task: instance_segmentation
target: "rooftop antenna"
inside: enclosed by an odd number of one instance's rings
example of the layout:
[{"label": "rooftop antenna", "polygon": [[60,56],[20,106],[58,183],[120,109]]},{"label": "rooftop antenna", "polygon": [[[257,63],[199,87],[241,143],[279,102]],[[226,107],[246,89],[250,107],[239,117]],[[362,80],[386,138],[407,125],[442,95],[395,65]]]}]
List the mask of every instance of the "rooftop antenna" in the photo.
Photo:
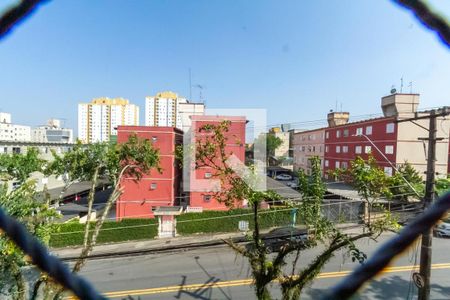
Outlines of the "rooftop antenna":
[{"label": "rooftop antenna", "polygon": [[342,113],[343,112],[342,107],[343,106],[341,101],[340,106],[340,112]]},{"label": "rooftop antenna", "polygon": [[338,101],[336,98],[335,105],[335,110],[337,113],[338,109]]},{"label": "rooftop antenna", "polygon": [[414,82],[410,81],[408,87],[410,87],[410,94],[414,93],[413,92],[413,83]]},{"label": "rooftop antenna", "polygon": [[402,93],[403,89],[403,77],[401,77],[401,82],[400,93]]},{"label": "rooftop antenna", "polygon": [[200,103],[204,103],[203,98],[203,89],[206,87],[200,84],[197,84],[193,86],[199,89],[199,101]]},{"label": "rooftop antenna", "polygon": [[189,68],[189,100],[192,101],[192,77],[191,68]]}]

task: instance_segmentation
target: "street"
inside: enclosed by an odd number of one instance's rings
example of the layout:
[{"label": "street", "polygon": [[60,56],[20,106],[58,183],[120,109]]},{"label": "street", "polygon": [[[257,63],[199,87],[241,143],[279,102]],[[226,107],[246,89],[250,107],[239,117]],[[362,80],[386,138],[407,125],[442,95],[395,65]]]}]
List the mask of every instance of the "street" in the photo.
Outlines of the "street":
[{"label": "street", "polygon": [[[142,256],[95,260],[89,261],[87,265],[81,274],[91,281],[99,290],[111,299],[124,299],[130,296],[136,299],[254,299],[248,265],[245,259],[236,254],[227,247],[223,246],[175,253],[164,253]],[[393,265],[383,274],[366,286],[355,299],[409,299],[415,299],[416,289],[413,282],[410,282],[413,266],[418,263],[419,253],[416,261],[415,248],[411,248],[396,259]],[[450,260],[447,252],[450,245],[450,240],[433,238],[432,299],[450,299]],[[319,277],[312,286],[303,291],[302,299],[318,299],[326,289],[336,284],[356,266],[350,259],[339,252],[326,266]],[[359,242],[358,246],[370,257],[379,245],[373,241],[365,240]],[[305,266],[318,252],[317,248],[315,251],[305,251],[300,257],[300,265]],[[271,290],[275,298],[280,298],[278,286],[274,283]],[[379,244],[387,240],[394,233],[388,233],[379,238]]]}]

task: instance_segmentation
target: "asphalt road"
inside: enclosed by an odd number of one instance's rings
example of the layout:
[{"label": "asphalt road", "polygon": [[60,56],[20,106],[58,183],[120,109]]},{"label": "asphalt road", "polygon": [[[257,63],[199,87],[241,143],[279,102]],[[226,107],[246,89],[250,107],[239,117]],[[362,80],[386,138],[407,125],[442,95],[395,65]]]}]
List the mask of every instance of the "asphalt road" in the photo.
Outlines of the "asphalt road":
[{"label": "asphalt road", "polygon": [[[86,277],[103,293],[112,299],[129,299],[128,295],[136,299],[255,299],[250,282],[249,268],[245,259],[236,254],[225,246],[173,253],[164,253],[134,257],[93,260],[89,262],[81,274]],[[364,288],[355,299],[409,299],[415,299],[416,291],[414,284],[410,280],[413,266],[416,259],[414,247],[402,254],[386,272],[368,284]],[[450,299],[450,239],[442,239],[434,238],[433,243],[432,299]],[[319,299],[325,290],[339,282],[351,270],[358,264],[339,252],[326,266],[320,276],[311,287],[304,290],[302,299]],[[379,245],[373,241],[366,240],[359,242],[359,247],[367,253],[369,257]],[[301,256],[300,266],[305,266],[318,251],[305,251]],[[273,283],[272,290],[274,297],[279,297],[278,286]],[[379,238],[380,244],[393,234],[387,234]],[[417,252],[417,264],[420,258]]]}]

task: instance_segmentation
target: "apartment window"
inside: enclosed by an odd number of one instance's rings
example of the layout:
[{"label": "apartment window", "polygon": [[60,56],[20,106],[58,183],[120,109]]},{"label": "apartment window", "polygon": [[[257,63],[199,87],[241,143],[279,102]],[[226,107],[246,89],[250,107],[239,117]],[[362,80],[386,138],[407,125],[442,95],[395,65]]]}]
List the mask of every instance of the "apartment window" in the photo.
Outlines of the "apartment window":
[{"label": "apartment window", "polygon": [[340,168],[340,162],[338,161],[335,162],[335,167],[336,169]]},{"label": "apartment window", "polygon": [[372,133],[372,126],[367,126],[365,132],[366,130],[365,134],[367,135],[371,135]]},{"label": "apartment window", "polygon": [[362,128],[357,128],[356,131],[356,135],[362,135],[363,133],[363,128],[361,127]]},{"label": "apartment window", "polygon": [[19,154],[21,153],[21,151],[20,147],[12,147],[12,153]]},{"label": "apartment window", "polygon": [[329,150],[329,146],[325,146],[325,152],[328,152]]},{"label": "apartment window", "polygon": [[157,187],[157,183],[151,183],[150,188],[151,190],[155,190]]},{"label": "apartment window", "polygon": [[342,149],[343,154],[344,153],[348,153],[348,146],[343,146]]},{"label": "apartment window", "polygon": [[340,138],[341,134],[341,132],[342,131],[338,130],[336,132],[336,138]]},{"label": "apartment window", "polygon": [[329,165],[329,161],[327,160],[326,159],[324,165],[325,163],[325,167],[328,167]]},{"label": "apartment window", "polygon": [[386,175],[391,176],[392,176],[392,167],[384,167],[384,171]]},{"label": "apartment window", "polygon": [[211,178],[212,176],[213,175],[209,172],[207,172],[204,174],[204,178]]},{"label": "apartment window", "polygon": [[349,135],[349,130],[348,129],[344,129],[343,131],[343,135],[344,137],[348,137]]},{"label": "apartment window", "polygon": [[340,153],[341,149],[341,147],[340,146],[336,146],[336,153]]},{"label": "apartment window", "polygon": [[157,141],[157,137],[155,136],[152,137],[152,142],[156,142]]},{"label": "apartment window", "polygon": [[347,169],[348,167],[348,162],[342,162],[342,167],[343,169]]},{"label": "apartment window", "polygon": [[386,124],[386,133],[393,133],[394,131],[394,123],[390,123]]},{"label": "apartment window", "polygon": [[203,195],[203,201],[206,202],[210,202],[211,200],[211,195]]},{"label": "apartment window", "polygon": [[371,153],[371,146],[365,146],[365,152],[366,154]]},{"label": "apartment window", "polygon": [[385,154],[393,154],[394,152],[394,146],[392,145],[386,145],[385,148]]},{"label": "apartment window", "polygon": [[357,154],[361,154],[362,152],[362,146],[356,146],[355,149],[355,153]]},{"label": "apartment window", "polygon": [[325,138],[328,139],[329,137],[329,132],[326,132],[325,134]]}]

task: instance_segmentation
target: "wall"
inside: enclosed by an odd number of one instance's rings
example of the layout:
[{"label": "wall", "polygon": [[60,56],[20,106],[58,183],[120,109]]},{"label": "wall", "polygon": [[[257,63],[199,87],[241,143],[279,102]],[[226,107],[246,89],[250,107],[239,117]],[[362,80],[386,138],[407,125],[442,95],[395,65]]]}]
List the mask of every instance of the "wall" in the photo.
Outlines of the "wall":
[{"label": "wall", "polygon": [[[362,130],[362,134],[366,135],[387,158],[391,163],[395,164],[396,160],[396,152],[397,124],[394,122],[395,118],[380,118],[351,123],[344,125],[328,128],[325,131],[324,172],[337,168],[349,167],[352,160],[359,156],[367,160],[369,152],[373,155],[380,167],[385,168],[387,173],[393,171],[389,163],[377,149],[363,136],[357,136],[357,130]],[[393,124],[393,132],[386,134],[386,128],[387,124]],[[394,146],[392,154],[385,154],[386,146]],[[361,147],[361,153],[357,153],[357,147]],[[365,151],[366,147],[370,147],[370,151]],[[344,147],[347,147],[347,152],[344,151]],[[339,131],[339,137],[336,135]],[[336,148],[339,147],[340,151]]]},{"label": "wall", "polygon": [[[196,139],[203,139],[209,133],[199,132],[199,128],[207,124],[219,124],[224,120],[230,120],[231,122],[229,130],[225,135],[228,139],[227,145],[225,151],[228,155],[232,153],[240,160],[243,162],[245,161],[245,127],[246,121],[245,117],[212,116],[192,116],[192,130],[195,130]],[[193,178],[197,180],[205,180],[205,173],[209,173],[213,174],[215,172],[211,168],[205,167],[204,168],[196,169],[192,175],[191,173],[191,184],[190,201],[189,205],[193,207],[203,207],[204,210],[224,210],[229,209],[223,204],[218,202],[214,197],[213,193],[209,192],[196,191],[192,191],[194,185]],[[205,201],[205,195],[210,195],[211,197],[209,201]]]},{"label": "wall", "polygon": [[308,161],[308,159],[314,156],[319,156],[322,162],[321,165],[323,170],[324,148],[324,142],[325,128],[320,128],[322,129],[318,129],[300,132],[294,134],[293,143],[294,167],[294,171],[299,171],[297,170],[302,169],[308,174],[310,173],[310,167]]},{"label": "wall", "polygon": [[160,153],[160,164],[162,171],[160,174],[155,168],[142,177],[140,181],[136,181],[136,178],[126,177],[122,179],[120,184],[124,191],[117,203],[116,210],[116,215],[119,220],[124,217],[149,218],[153,218],[152,208],[159,206],[174,206],[181,193],[179,185],[181,173],[176,162],[174,153],[176,145],[182,143],[182,133],[178,129],[170,127],[125,126],[118,126],[118,143],[125,143],[130,135],[135,134],[140,138],[148,139],[152,142],[155,148],[159,149]]}]

